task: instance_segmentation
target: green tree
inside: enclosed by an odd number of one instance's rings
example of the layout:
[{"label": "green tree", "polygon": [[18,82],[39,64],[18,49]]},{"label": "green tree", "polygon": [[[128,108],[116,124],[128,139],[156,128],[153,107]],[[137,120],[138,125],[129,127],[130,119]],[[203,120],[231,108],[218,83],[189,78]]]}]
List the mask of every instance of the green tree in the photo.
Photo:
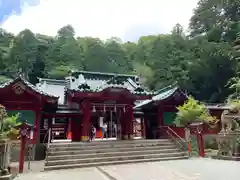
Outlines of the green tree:
[{"label": "green tree", "polygon": [[47,56],[47,60],[46,64],[49,71],[53,68],[54,70],[54,66],[69,66],[67,65],[78,67],[78,69],[81,69],[83,65],[82,64],[82,54],[81,49],[74,36],[75,32],[73,27],[69,25],[62,27],[58,32],[58,34],[56,38],[49,48]]},{"label": "green tree", "polygon": [[18,34],[14,39],[12,46],[9,53],[9,59],[7,63],[7,66],[11,67],[11,70],[14,72],[18,72],[20,68],[22,71],[28,79],[28,73],[32,71],[33,65],[36,61],[36,56],[38,48],[38,42],[34,35],[30,30],[26,29]]},{"label": "green tree", "polygon": [[101,40],[97,38],[86,37],[84,38],[80,38],[78,39],[79,43],[80,44],[83,51],[83,59],[84,57],[83,64],[83,69],[87,71],[106,72],[111,72],[110,65],[110,60],[111,60],[108,56],[108,54],[104,46],[104,44]]},{"label": "green tree", "polygon": [[129,62],[128,57],[126,53],[122,47],[120,43],[122,42],[120,40],[115,38],[110,38],[112,39],[108,39],[105,43],[104,46],[107,52],[107,56],[109,67],[111,72],[120,73],[125,73],[130,71],[131,69],[131,65],[129,65]]},{"label": "green tree", "polygon": [[194,37],[201,35],[206,35],[210,41],[213,41],[218,42],[222,40],[225,40],[229,42],[233,42],[236,38],[236,33],[239,32],[240,6],[240,1],[238,0],[200,0],[197,7],[194,12],[194,14],[190,20],[190,24],[191,36]]},{"label": "green tree", "polygon": [[189,69],[189,75],[190,79],[193,83],[191,91],[193,96],[198,99],[204,101],[219,103],[224,101],[230,92],[226,85],[229,79],[235,75],[234,66],[236,65],[234,61],[232,61],[229,52],[231,52],[231,46],[227,43],[221,43],[209,42],[205,39],[199,38],[200,39],[192,43],[195,44],[191,50],[194,52],[194,61]]}]

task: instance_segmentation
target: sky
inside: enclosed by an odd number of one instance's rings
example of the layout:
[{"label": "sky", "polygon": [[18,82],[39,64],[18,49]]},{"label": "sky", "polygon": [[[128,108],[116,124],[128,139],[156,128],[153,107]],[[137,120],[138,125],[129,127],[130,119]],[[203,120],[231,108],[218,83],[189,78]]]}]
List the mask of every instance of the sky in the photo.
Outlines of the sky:
[{"label": "sky", "polygon": [[179,23],[187,29],[189,21],[197,4],[198,0],[0,0],[0,27],[16,34],[27,28],[31,30],[35,33],[40,33],[54,36],[57,32],[57,30],[65,25],[70,24],[75,28],[76,34],[78,36],[87,36],[98,37],[104,40],[111,37],[118,37],[125,41],[136,41],[140,36],[147,35],[169,33],[175,24]]}]

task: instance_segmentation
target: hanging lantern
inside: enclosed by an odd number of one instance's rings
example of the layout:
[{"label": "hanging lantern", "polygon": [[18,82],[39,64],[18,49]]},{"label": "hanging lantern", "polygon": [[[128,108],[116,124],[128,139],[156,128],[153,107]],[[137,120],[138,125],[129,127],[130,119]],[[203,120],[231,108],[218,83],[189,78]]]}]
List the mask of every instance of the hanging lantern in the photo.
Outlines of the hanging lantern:
[{"label": "hanging lantern", "polygon": [[52,124],[55,124],[55,118],[52,118]]},{"label": "hanging lantern", "polygon": [[92,112],[96,112],[96,108],[94,104],[93,107]]},{"label": "hanging lantern", "polygon": [[114,107],[114,112],[117,112],[117,108],[115,104]]},{"label": "hanging lantern", "polygon": [[125,114],[126,110],[125,105],[123,108],[123,111]]},{"label": "hanging lantern", "polygon": [[106,108],[104,104],[103,112],[104,110],[104,114],[106,112]]}]

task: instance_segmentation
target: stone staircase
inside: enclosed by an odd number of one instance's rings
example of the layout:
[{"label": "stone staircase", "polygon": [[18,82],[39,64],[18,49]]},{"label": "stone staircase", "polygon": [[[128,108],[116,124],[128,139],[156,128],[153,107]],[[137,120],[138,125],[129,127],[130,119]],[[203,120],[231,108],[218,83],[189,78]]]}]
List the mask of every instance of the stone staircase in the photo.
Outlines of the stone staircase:
[{"label": "stone staircase", "polygon": [[130,163],[147,162],[154,161],[171,160],[184,159],[188,158],[187,153],[180,150],[175,144],[175,143],[168,139],[160,139],[156,140],[135,140],[113,141],[97,141],[93,142],[65,143],[54,143],[50,144],[48,155],[46,161],[44,170],[54,170],[72,168],[77,168],[108,165]]}]

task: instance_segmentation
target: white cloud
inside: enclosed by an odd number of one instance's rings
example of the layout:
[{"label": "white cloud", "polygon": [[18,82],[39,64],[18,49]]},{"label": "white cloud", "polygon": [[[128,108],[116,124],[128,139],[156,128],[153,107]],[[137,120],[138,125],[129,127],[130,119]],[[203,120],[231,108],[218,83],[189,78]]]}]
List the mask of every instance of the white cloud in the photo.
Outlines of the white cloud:
[{"label": "white cloud", "polygon": [[186,29],[190,18],[191,17],[193,8],[195,8],[198,0],[42,0],[38,6],[32,7],[23,6],[23,13],[19,16],[13,15],[1,26],[4,28],[14,33],[17,33],[26,28],[30,29],[36,33],[41,33],[55,36],[58,29],[67,24],[71,24],[75,28],[77,36],[87,36],[100,37],[101,39],[105,39],[114,36],[129,40],[131,36],[137,34],[137,36],[141,35],[165,33],[171,31],[172,27],[177,23],[183,24]]}]

